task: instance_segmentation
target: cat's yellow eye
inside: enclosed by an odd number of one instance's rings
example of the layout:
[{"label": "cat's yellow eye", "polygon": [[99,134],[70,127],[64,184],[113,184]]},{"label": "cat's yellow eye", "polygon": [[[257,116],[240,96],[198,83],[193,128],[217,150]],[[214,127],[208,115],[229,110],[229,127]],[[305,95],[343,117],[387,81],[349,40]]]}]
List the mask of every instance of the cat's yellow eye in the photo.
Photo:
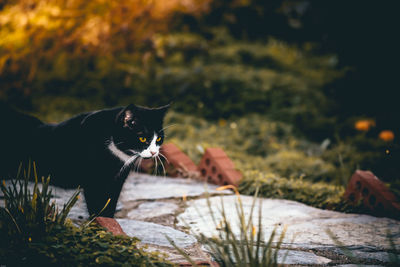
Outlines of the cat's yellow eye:
[{"label": "cat's yellow eye", "polygon": [[162,137],[158,137],[156,140],[157,142],[161,141]]},{"label": "cat's yellow eye", "polygon": [[139,137],[140,142],[144,143],[144,141],[145,143],[147,139],[144,137]]}]

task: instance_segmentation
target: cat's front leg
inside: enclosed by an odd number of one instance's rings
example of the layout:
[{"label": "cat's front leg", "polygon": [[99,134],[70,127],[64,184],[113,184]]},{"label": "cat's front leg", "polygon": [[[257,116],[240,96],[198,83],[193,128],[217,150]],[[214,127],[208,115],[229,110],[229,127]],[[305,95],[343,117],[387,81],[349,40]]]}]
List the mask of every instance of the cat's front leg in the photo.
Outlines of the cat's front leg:
[{"label": "cat's front leg", "polygon": [[[101,181],[95,184],[90,185],[84,187],[84,193],[87,205],[88,211],[90,215],[97,215],[105,217],[114,217],[114,215],[119,196],[124,182],[114,180],[110,182],[105,182]],[[99,213],[103,208],[107,203],[107,207],[99,214]]]}]

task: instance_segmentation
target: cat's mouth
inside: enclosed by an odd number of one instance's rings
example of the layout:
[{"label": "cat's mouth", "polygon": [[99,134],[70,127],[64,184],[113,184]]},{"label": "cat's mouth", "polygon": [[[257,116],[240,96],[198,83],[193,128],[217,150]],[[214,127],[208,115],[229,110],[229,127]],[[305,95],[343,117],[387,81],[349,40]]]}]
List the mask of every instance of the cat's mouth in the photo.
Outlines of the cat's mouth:
[{"label": "cat's mouth", "polygon": [[155,154],[151,156],[143,156],[139,154],[140,157],[144,159],[152,159],[157,157],[157,154]]},{"label": "cat's mouth", "polygon": [[133,157],[135,156],[145,159],[151,159],[156,157],[157,155],[157,154],[150,156],[145,156],[141,155],[141,153],[134,151],[130,149],[130,150],[125,151],[125,152],[129,157]]}]

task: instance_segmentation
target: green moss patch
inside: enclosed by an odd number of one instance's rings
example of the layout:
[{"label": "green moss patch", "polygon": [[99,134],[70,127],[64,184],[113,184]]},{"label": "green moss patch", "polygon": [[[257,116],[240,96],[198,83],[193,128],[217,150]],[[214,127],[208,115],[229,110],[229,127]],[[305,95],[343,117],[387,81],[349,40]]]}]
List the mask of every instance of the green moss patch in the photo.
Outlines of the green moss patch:
[{"label": "green moss patch", "polygon": [[147,253],[143,249],[138,247],[138,239],[120,236],[114,236],[104,228],[94,225],[84,229],[78,228],[70,224],[66,226],[59,226],[55,227],[45,235],[37,239],[30,239],[20,242],[5,235],[1,231],[0,252],[0,263],[9,266],[105,266],[151,266],[152,264],[156,266],[172,266],[172,263],[166,261],[158,253]]}]

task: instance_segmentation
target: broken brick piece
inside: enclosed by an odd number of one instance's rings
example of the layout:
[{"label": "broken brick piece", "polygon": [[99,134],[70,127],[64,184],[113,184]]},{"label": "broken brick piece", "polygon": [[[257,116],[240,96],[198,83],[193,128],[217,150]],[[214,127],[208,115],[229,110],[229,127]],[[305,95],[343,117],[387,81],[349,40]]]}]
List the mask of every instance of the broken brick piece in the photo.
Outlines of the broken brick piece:
[{"label": "broken brick piece", "polygon": [[173,143],[166,143],[161,148],[161,153],[166,157],[165,166],[169,174],[169,176],[176,177],[183,173],[197,173],[197,167],[195,163]]},{"label": "broken brick piece", "polygon": [[353,175],[348,184],[345,194],[345,198],[350,202],[354,204],[362,200],[362,204],[371,211],[378,214],[389,214],[393,213],[400,214],[400,205],[397,200],[395,196],[383,182],[379,179],[370,171],[365,171],[357,170]]},{"label": "broken brick piece", "polygon": [[239,181],[242,177],[242,174],[236,170],[233,163],[226,154],[221,148],[208,148],[205,152],[201,161],[198,168],[203,179],[208,182],[220,185],[226,185],[230,184],[236,186],[238,185]]},{"label": "broken brick piece", "polygon": [[97,217],[95,220],[96,223],[101,226],[105,228],[109,231],[114,235],[122,235],[126,236],[126,234],[122,229],[118,222],[115,219],[106,217]]}]

